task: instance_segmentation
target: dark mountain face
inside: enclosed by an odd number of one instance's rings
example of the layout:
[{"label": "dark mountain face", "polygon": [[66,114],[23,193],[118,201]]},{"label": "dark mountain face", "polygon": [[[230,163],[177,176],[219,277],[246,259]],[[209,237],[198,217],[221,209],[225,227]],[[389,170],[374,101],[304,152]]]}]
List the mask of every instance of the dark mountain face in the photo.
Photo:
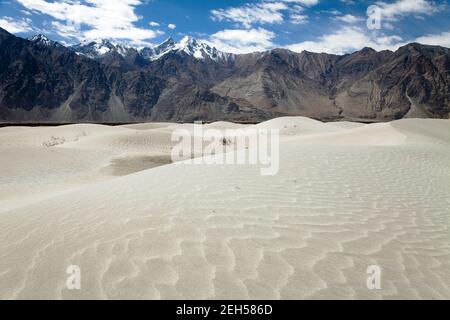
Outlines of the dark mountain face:
[{"label": "dark mountain face", "polygon": [[106,75],[102,67],[98,62],[82,57],[63,47],[47,46],[43,45],[2,33],[0,40],[0,118],[5,121],[44,121],[48,119],[56,121],[64,121],[68,118],[73,119],[80,119],[89,118],[97,112],[103,112],[108,109],[107,98],[111,92]]},{"label": "dark mountain face", "polygon": [[13,36],[0,28],[0,122],[111,122],[221,120],[238,121],[261,121],[284,115],[302,115],[324,120],[384,121],[406,117],[425,117],[450,118],[450,49],[439,47],[411,44],[401,48],[396,52],[384,51],[380,52],[367,48],[349,55],[341,56],[306,52],[296,53],[282,49],[243,55],[226,54],[188,37],[177,43],[169,39],[158,47],[139,50],[103,41],[92,42],[67,48],[40,35],[27,40]]},{"label": "dark mountain face", "polygon": [[388,54],[386,59],[375,68],[346,87],[346,89],[336,94],[337,105],[348,107],[344,109],[343,116],[347,118],[391,120],[407,117],[418,117],[449,118],[450,110],[450,70],[449,66],[450,52],[447,48],[411,44],[401,48],[397,52]]}]

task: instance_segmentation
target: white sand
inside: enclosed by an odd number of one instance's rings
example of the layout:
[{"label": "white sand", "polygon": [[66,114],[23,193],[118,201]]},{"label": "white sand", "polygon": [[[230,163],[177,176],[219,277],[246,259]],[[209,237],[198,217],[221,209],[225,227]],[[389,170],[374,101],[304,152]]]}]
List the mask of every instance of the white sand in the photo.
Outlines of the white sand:
[{"label": "white sand", "polygon": [[[276,119],[256,126],[260,128],[279,128],[282,135],[280,173],[274,176],[261,176],[259,166],[171,164],[133,173],[163,163],[171,151],[170,135],[174,128],[190,126],[164,124],[115,127],[80,125],[46,128],[0,128],[0,299],[131,299],[248,299],[329,299],[450,299],[450,121],[412,119],[383,124],[324,123],[300,117]],[[371,264],[382,267],[382,290],[368,290],[366,270]],[[80,265],[82,290],[68,290],[65,285],[68,265]],[[245,127],[221,122],[206,126],[220,129]]]}]

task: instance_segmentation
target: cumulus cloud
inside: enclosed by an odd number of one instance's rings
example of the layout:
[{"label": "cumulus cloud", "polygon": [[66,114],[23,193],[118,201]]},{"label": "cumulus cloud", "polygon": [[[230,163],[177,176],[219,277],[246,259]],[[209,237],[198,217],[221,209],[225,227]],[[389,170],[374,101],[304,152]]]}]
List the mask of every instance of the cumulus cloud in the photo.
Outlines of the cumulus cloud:
[{"label": "cumulus cloud", "polygon": [[350,14],[345,14],[347,15],[344,15],[336,17],[337,20],[345,23],[352,24],[357,23],[359,22],[364,21],[367,19]]},{"label": "cumulus cloud", "polygon": [[174,30],[176,27],[176,25],[174,24],[168,24],[168,28],[172,30]]},{"label": "cumulus cloud", "polygon": [[263,0],[256,3],[247,3],[241,6],[222,9],[216,9],[211,11],[212,19],[216,21],[227,21],[236,23],[245,28],[252,28],[254,24],[278,24],[285,21],[285,15],[289,15],[289,22],[297,24],[302,24],[308,22],[308,16],[299,13],[305,7],[314,6],[320,2],[317,0]]},{"label": "cumulus cloud", "polygon": [[446,32],[444,32],[437,34],[433,34],[422,36],[414,40],[417,42],[423,44],[432,45],[436,45],[445,47],[450,48],[450,31]]},{"label": "cumulus cloud", "polygon": [[308,16],[306,15],[294,13],[290,15],[290,22],[293,24],[304,24],[308,22],[309,20]]},{"label": "cumulus cloud", "polygon": [[315,41],[306,41],[299,43],[286,46],[290,50],[297,52],[305,51],[320,52],[335,54],[343,54],[356,51],[366,47],[371,47],[376,50],[383,50],[387,49],[391,50],[395,50],[403,44],[401,36],[383,36],[370,34],[365,32],[361,28],[353,27],[345,27],[337,31],[323,36],[322,36]]},{"label": "cumulus cloud", "polygon": [[142,19],[135,12],[135,7],[143,3],[139,0],[94,0],[72,1],[57,1],[53,2],[42,0],[16,0],[28,10],[29,10],[50,16],[56,20],[52,23],[59,26],[66,25],[63,30],[55,29],[56,32],[65,37],[71,36],[80,40],[84,39],[101,38],[127,40],[133,43],[137,43],[157,37],[162,32],[135,26],[135,23]]},{"label": "cumulus cloud", "polygon": [[23,19],[14,19],[10,17],[5,16],[0,18],[0,27],[6,30],[11,33],[19,33],[32,31],[33,29],[31,25],[31,20],[27,18]]},{"label": "cumulus cloud", "polygon": [[[369,32],[365,29],[354,26],[345,26],[337,30],[324,35],[314,40],[297,43],[286,46],[289,49],[298,52],[304,51],[321,52],[336,54],[343,54],[362,49],[364,47],[371,47],[377,50],[395,50],[408,42],[396,35],[387,35],[377,32]],[[398,0],[390,2],[379,1],[375,3],[379,8],[384,27],[388,29],[393,29],[393,24],[401,18],[408,15],[421,16],[434,14],[439,10],[440,6],[433,1],[421,0]],[[440,34],[423,36],[411,41],[421,42],[425,44],[433,44],[445,46],[449,46],[450,42],[450,32],[444,32]],[[335,19],[346,24],[354,25],[365,20],[365,18],[349,14],[342,14],[337,11]],[[349,1],[340,0],[344,3]]]},{"label": "cumulus cloud", "polygon": [[226,9],[211,10],[212,18],[217,21],[229,21],[241,24],[246,28],[250,28],[252,24],[256,23],[265,24],[281,23],[283,20],[283,15],[281,11],[289,8],[284,3],[280,2],[273,3],[261,2],[263,3],[248,4],[238,7],[233,7]]},{"label": "cumulus cloud", "polygon": [[420,14],[429,15],[435,13],[439,10],[439,5],[432,1],[424,0],[398,0],[391,3],[380,1],[375,3],[380,9],[380,13],[382,18],[388,20],[396,20],[401,17],[412,14]]},{"label": "cumulus cloud", "polygon": [[289,3],[295,3],[300,4],[306,6],[313,6],[318,4],[319,2],[319,0],[281,0],[281,1]]},{"label": "cumulus cloud", "polygon": [[264,51],[274,47],[273,39],[275,38],[275,33],[263,28],[255,28],[253,29],[229,29],[220,31],[212,35],[204,41],[222,51],[234,53],[247,53],[259,51]]}]

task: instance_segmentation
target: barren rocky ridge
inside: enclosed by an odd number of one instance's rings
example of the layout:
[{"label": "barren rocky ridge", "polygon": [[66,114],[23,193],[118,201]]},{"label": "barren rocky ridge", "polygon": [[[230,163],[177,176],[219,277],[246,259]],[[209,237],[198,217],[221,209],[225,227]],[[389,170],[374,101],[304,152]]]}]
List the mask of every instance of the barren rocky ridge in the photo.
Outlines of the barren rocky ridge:
[{"label": "barren rocky ridge", "polygon": [[376,122],[407,118],[448,118],[450,113],[450,49],[413,43],[400,48],[397,52],[385,51],[378,52],[369,48],[343,56],[306,52],[297,53],[284,49],[241,55],[225,54],[189,37],[177,42],[169,39],[158,47],[139,50],[103,41],[82,44],[72,47],[65,47],[39,35],[27,41],[0,29],[0,121],[9,123],[20,122],[46,122],[57,123],[80,122],[111,122],[174,121],[179,122],[199,120],[209,121],[222,120],[248,122],[258,122],[281,116],[307,116],[324,121],[344,120]]}]

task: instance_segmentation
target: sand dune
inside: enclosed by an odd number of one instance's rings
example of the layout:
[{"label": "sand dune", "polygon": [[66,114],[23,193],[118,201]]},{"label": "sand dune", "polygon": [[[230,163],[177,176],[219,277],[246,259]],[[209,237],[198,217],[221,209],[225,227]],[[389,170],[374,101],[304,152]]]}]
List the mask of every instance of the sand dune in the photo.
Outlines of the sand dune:
[{"label": "sand dune", "polygon": [[[450,121],[410,119],[380,124],[324,123],[301,117],[275,119],[255,127],[281,130],[280,171],[276,176],[262,176],[257,165],[191,165],[184,163],[166,164],[173,144],[170,139],[173,129],[187,125],[164,124],[111,127],[92,125],[78,125],[53,128],[0,128],[0,298],[5,299],[263,299],[450,299]],[[366,270],[371,264],[382,267],[382,290],[368,290]],[[68,290],[66,269],[70,264],[81,267],[82,290]],[[223,130],[247,126],[217,123],[204,126]]]}]

